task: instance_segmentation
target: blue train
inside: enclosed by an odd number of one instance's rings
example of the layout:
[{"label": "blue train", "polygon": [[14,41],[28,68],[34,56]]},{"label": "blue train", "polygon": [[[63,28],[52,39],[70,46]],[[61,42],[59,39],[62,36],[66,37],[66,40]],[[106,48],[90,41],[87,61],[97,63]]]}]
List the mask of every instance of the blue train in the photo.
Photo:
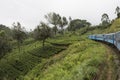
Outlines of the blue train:
[{"label": "blue train", "polygon": [[117,33],[104,34],[90,35],[89,34],[89,39],[95,40],[104,41],[112,44],[116,46],[119,50],[120,52],[120,32],[115,32]]}]

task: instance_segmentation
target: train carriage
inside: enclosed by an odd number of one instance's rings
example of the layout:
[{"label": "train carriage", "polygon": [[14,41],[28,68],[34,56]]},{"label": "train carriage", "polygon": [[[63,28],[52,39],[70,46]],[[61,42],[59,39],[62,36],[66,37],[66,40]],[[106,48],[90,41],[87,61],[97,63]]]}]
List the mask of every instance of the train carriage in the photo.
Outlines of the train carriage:
[{"label": "train carriage", "polygon": [[115,35],[115,45],[120,51],[120,32],[116,32]]},{"label": "train carriage", "polygon": [[104,41],[110,43],[114,45],[120,50],[120,32],[116,32],[116,33],[103,34],[89,35],[89,39],[95,40]]},{"label": "train carriage", "polygon": [[105,39],[104,41],[108,42],[109,43],[114,44],[115,38],[115,33],[109,33],[111,34],[106,34],[104,35]]}]

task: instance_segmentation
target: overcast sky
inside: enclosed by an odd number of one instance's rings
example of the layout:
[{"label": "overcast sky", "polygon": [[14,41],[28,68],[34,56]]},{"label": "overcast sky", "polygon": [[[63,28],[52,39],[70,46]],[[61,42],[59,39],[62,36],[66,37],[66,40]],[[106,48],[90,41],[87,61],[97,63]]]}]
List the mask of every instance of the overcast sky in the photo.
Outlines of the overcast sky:
[{"label": "overcast sky", "polygon": [[74,19],[78,18],[81,19],[85,19],[92,23],[94,25],[99,24],[101,19],[101,15],[104,13],[107,13],[109,15],[110,19],[112,19],[116,17],[115,12],[115,8],[118,6],[120,6],[120,0],[0,0],[0,24],[3,24],[11,27],[12,23],[15,22],[19,21],[27,30],[32,29],[33,29],[38,25],[40,21],[44,21],[44,15],[45,15],[50,12],[54,12],[58,13],[62,16],[66,16],[68,18],[70,16]]}]

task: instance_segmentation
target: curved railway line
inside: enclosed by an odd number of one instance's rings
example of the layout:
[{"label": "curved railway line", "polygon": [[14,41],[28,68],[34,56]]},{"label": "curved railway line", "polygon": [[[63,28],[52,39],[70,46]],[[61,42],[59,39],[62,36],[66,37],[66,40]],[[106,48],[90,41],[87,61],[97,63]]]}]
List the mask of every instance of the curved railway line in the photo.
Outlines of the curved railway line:
[{"label": "curved railway line", "polygon": [[[107,49],[106,53],[108,54],[106,55],[111,55],[109,54],[113,55],[117,56],[116,57],[113,62],[114,62],[116,66],[115,73],[116,71],[115,76],[116,74],[115,80],[120,80],[120,52],[116,46],[110,43],[99,40],[94,40],[100,43],[106,47]],[[114,80],[112,78],[112,74],[111,69],[112,67],[110,62],[107,63],[109,67],[108,68],[107,75],[107,79],[105,80]],[[98,80],[99,80],[99,79],[98,78]]]},{"label": "curved railway line", "polygon": [[102,44],[106,46],[105,47],[109,49],[107,53],[111,53],[112,51],[112,54],[116,56],[118,58],[114,59],[114,62],[116,66],[116,74],[115,72],[116,76],[116,80],[120,80],[120,31],[118,32],[106,34],[101,34],[89,35],[89,39],[101,42],[104,43]]}]

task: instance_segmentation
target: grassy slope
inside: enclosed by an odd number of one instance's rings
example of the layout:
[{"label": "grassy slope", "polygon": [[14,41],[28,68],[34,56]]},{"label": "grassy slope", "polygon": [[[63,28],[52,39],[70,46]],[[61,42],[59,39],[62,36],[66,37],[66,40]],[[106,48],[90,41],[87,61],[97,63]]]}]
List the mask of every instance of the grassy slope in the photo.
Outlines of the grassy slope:
[{"label": "grassy slope", "polygon": [[[105,47],[101,45],[99,45],[99,43],[89,40],[88,40],[84,37],[82,40],[74,43],[70,46],[69,45],[68,49],[63,52],[64,56],[64,58],[62,58],[56,61],[55,59],[54,62],[54,63],[50,65],[46,69],[42,70],[40,68],[41,65],[40,64],[37,66],[27,74],[24,78],[24,80],[28,80],[32,79],[39,80],[79,80],[88,79],[92,79],[99,74],[97,73],[100,72],[100,68],[104,65],[105,65],[106,58],[105,57],[105,49],[104,49]],[[65,55],[66,54],[68,55]]]},{"label": "grassy slope", "polygon": [[[104,46],[100,45],[99,44],[99,43],[86,39],[86,36],[80,37],[77,35],[73,35],[70,37],[65,35],[65,37],[60,37],[60,36],[56,39],[50,39],[49,41],[56,43],[59,43],[57,42],[64,44],[68,43],[72,43],[66,50],[56,55],[53,54],[61,49],[64,49],[55,47],[51,48],[53,46],[49,44],[46,45],[47,49],[44,51],[42,51],[40,42],[35,42],[31,44],[26,45],[22,47],[23,51],[19,53],[17,49],[15,50],[11,53],[7,55],[3,58],[0,61],[0,71],[1,75],[0,76],[2,80],[4,76],[7,80],[12,80],[16,78],[22,80],[22,79],[27,80],[33,79],[48,80],[61,80],[61,77],[63,77],[63,80],[71,79],[72,80],[82,79],[86,78],[90,79],[98,75],[97,73],[101,70],[98,69],[103,65],[104,65],[106,60],[105,57],[105,53]],[[61,54],[61,55],[57,57],[53,57],[56,56],[58,55]],[[95,50],[92,49],[94,48]],[[51,57],[49,56],[53,56]]]},{"label": "grassy slope", "polygon": [[9,80],[15,80],[13,79],[18,78],[22,75],[26,75],[25,74],[39,63],[41,63],[42,59],[44,58],[48,58],[53,55],[64,49],[64,47],[56,47],[49,44],[46,44],[44,51],[41,45],[41,42],[35,42],[27,45],[22,46],[21,48],[22,48],[21,52],[18,52],[18,49],[14,49],[11,53],[9,53],[0,60],[0,80],[6,79]]},{"label": "grassy slope", "polygon": [[[16,79],[16,78],[20,80],[30,80],[34,79],[39,80],[84,80],[88,79],[89,80],[98,77],[99,75],[103,77],[101,80],[106,80],[104,73],[107,69],[107,62],[111,61],[111,59],[107,59],[110,57],[106,55],[106,49],[103,44],[102,46],[101,44],[87,39],[87,34],[83,36],[79,35],[79,32],[78,34],[69,36],[71,34],[69,33],[63,36],[64,37],[59,36],[53,39],[49,39],[47,42],[49,41],[49,43],[47,43],[46,50],[43,50],[41,47],[41,42],[33,42],[33,43],[22,46],[22,50],[23,49],[19,54],[18,49],[16,49],[2,58],[0,61],[0,79],[5,80],[3,79],[11,80]],[[60,52],[62,50],[66,48],[65,45],[59,46],[49,44],[51,43],[67,44],[71,43],[71,45],[65,50],[61,52]],[[91,32],[87,33],[105,33],[109,30],[107,28],[106,31],[102,30],[95,30]],[[119,20],[115,21],[112,26],[120,25],[119,24]],[[111,32],[112,31],[112,27],[110,27],[109,32]],[[100,75],[100,73],[103,73],[103,75]],[[61,53],[57,54],[55,54],[59,52]],[[101,72],[101,70],[102,68],[103,72]],[[111,54],[110,58],[112,56]]]},{"label": "grassy slope", "polygon": [[120,19],[116,19],[111,26],[109,30],[109,32],[113,32],[120,31]]}]

